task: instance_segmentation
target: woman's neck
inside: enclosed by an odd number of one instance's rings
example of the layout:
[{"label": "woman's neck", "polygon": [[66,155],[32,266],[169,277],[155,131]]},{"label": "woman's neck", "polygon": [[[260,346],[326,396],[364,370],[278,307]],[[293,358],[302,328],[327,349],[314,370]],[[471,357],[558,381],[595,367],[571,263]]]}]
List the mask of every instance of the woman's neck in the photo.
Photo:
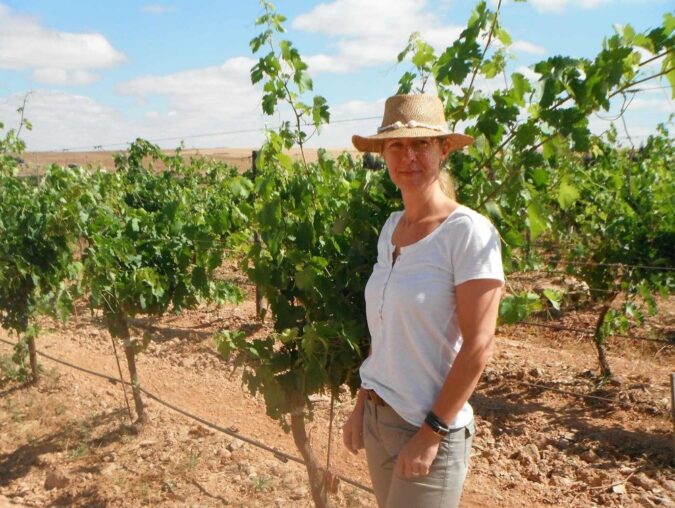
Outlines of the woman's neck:
[{"label": "woman's neck", "polygon": [[405,212],[403,219],[405,223],[409,224],[418,222],[435,215],[447,215],[453,211],[457,206],[457,202],[449,198],[442,190],[436,181],[436,184],[430,186],[423,190],[418,189],[414,192],[402,193],[402,196]]}]

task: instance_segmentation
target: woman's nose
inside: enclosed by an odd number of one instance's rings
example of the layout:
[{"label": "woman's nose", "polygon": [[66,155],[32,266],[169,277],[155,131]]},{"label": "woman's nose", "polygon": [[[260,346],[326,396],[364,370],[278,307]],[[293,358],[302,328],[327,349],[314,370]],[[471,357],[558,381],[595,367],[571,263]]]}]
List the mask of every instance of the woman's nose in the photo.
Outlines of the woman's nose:
[{"label": "woman's nose", "polygon": [[409,160],[413,160],[415,159],[417,154],[413,146],[414,145],[409,145],[404,148],[404,157]]}]

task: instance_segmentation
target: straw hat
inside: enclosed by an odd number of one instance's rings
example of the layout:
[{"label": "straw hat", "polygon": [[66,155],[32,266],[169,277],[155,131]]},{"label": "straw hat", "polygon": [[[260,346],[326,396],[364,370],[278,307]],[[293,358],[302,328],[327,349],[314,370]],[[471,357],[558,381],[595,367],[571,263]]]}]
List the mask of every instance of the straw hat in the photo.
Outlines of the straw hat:
[{"label": "straw hat", "polygon": [[413,95],[396,95],[388,98],[385,103],[385,108],[382,123],[376,135],[368,136],[352,135],[352,143],[360,152],[382,152],[384,140],[394,138],[437,137],[448,138],[451,143],[451,151],[458,150],[472,143],[474,138],[466,135],[450,132],[445,119],[443,105],[437,96],[426,94],[417,94]]}]

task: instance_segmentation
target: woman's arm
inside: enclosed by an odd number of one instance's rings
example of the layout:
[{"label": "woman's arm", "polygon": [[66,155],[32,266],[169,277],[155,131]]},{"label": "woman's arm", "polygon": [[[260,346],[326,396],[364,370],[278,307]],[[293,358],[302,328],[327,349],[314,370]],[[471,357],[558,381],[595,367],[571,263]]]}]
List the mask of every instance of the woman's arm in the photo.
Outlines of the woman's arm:
[{"label": "woman's arm", "polygon": [[[432,408],[433,412],[445,423],[452,421],[473,392],[485,366],[492,354],[495,330],[501,292],[501,281],[492,279],[474,279],[456,286],[456,309],[463,340],[462,346]],[[424,423],[421,428],[400,451],[395,466],[395,473],[404,478],[420,477],[426,475],[436,455],[441,438]]]},{"label": "woman's arm", "polygon": [[[343,441],[346,448],[353,453],[357,454],[359,449],[364,448],[363,433],[363,418],[365,406],[366,392],[363,388],[359,388],[356,401],[355,407],[342,428],[343,434]],[[372,344],[369,348],[368,357],[372,354]]]},{"label": "woman's arm", "polygon": [[366,393],[364,389],[360,387],[355,406],[351,414],[343,426],[343,441],[346,448],[351,452],[355,454],[364,447],[363,434],[363,419]]}]

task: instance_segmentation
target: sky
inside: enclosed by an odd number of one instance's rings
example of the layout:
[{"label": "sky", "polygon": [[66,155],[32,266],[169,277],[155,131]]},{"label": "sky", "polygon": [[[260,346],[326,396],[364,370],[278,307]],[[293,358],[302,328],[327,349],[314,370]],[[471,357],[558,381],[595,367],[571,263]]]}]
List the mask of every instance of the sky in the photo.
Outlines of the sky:
[{"label": "sky", "polygon": [[[20,118],[16,111],[26,98],[25,116],[33,124],[32,132],[21,131],[29,151],[120,150],[137,137],[147,138],[165,148],[175,148],[182,140],[186,147],[257,147],[264,141],[264,127],[274,127],[291,118],[283,112],[271,117],[263,115],[260,104],[262,88],[251,84],[249,73],[258,58],[250,53],[249,41],[260,32],[254,21],[262,12],[257,0],[177,0],[158,3],[124,0],[73,1],[35,0],[0,0],[0,121],[8,128],[16,128]],[[382,113],[385,99],[396,92],[398,80],[410,64],[396,64],[396,55],[404,48],[411,33],[416,31],[440,53],[460,34],[476,2],[467,0],[277,0],[276,9],[287,17],[285,38],[290,39],[309,65],[315,93],[327,98],[333,123],[311,139],[310,146],[332,148],[349,147],[352,133],[374,134]],[[675,11],[675,0],[530,0],[526,3],[502,1],[502,24],[514,40],[507,73],[518,71],[537,79],[530,69],[533,63],[558,54],[577,57],[593,57],[601,48],[603,38],[614,34],[614,27],[630,23],[638,32],[660,25],[664,13]],[[636,94],[626,113],[626,127],[616,121],[619,135],[638,144],[675,111],[666,79],[645,83],[643,92]],[[591,129],[597,133],[603,132],[621,105],[615,102],[611,111],[591,117]],[[479,87],[486,92],[504,84],[480,82]]]}]

